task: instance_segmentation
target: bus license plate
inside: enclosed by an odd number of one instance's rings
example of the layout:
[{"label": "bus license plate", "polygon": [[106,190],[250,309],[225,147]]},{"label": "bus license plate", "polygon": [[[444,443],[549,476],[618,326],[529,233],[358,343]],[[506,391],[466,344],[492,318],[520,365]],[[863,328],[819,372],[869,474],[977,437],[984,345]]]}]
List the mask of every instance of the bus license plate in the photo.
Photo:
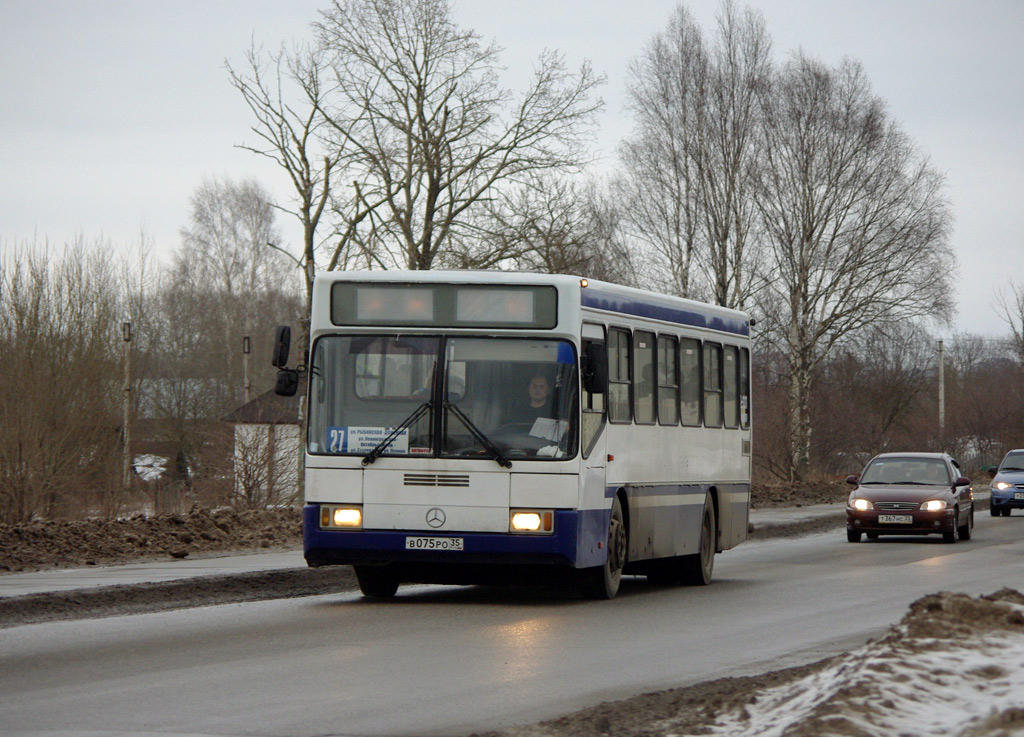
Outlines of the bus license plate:
[{"label": "bus license plate", "polygon": [[877,521],[882,524],[910,524],[914,521],[912,515],[902,515],[880,514]]},{"label": "bus license plate", "polygon": [[414,537],[407,537],[405,541],[405,548],[408,550],[438,550],[463,551],[463,538]]}]

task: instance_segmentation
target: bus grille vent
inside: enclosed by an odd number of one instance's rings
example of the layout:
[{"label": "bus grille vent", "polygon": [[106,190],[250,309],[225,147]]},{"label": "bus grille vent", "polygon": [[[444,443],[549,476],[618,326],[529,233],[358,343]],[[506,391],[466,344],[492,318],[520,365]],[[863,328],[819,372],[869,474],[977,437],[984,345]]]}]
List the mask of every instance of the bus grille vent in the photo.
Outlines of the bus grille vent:
[{"label": "bus grille vent", "polygon": [[404,486],[411,486],[438,487],[469,487],[469,475],[439,474],[404,474]]}]

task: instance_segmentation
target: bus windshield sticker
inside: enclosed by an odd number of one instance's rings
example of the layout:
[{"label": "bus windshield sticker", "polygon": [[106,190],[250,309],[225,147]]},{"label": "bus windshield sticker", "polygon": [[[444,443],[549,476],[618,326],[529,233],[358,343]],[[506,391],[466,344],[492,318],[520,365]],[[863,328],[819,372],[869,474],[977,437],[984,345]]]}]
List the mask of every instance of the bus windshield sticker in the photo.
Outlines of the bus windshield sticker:
[{"label": "bus windshield sticker", "polygon": [[[392,427],[341,427],[333,426],[326,428],[326,445],[329,453],[344,454],[360,454],[370,452],[392,431]],[[407,428],[398,434],[382,454],[397,454],[404,455],[409,453],[409,433]]]}]

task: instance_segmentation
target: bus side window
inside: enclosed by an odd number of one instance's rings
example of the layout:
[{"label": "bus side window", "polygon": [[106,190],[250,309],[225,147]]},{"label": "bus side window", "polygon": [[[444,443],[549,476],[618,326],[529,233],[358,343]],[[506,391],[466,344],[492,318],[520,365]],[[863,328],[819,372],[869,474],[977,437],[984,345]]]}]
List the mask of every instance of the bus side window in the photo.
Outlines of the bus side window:
[{"label": "bus side window", "polygon": [[611,422],[627,423],[631,421],[631,404],[630,400],[631,388],[630,334],[627,330],[617,329],[611,329],[608,334],[608,344],[607,348],[609,369],[608,408],[608,415]]},{"label": "bus side window", "polygon": [[702,374],[701,361],[702,353],[700,341],[695,339],[683,338],[680,341],[680,399],[682,424],[688,426],[698,426],[702,425],[701,406],[701,380]]},{"label": "bus side window", "polygon": [[679,420],[678,357],[677,339],[673,336],[659,336],[658,341],[657,370],[658,374],[658,418],[661,425],[677,425]]},{"label": "bus side window", "polygon": [[723,410],[722,373],[722,349],[721,344],[705,342],[704,347],[703,383],[704,397],[704,427],[721,427]]},{"label": "bus side window", "polygon": [[739,356],[739,382],[740,404],[740,427],[747,430],[750,426],[750,363],[749,350],[746,348],[741,348]]},{"label": "bus side window", "polygon": [[654,334],[646,331],[635,331],[634,336],[634,358],[635,362],[634,379],[634,417],[637,424],[654,424],[656,420],[656,399],[657,377],[655,373],[656,340]]},{"label": "bus side window", "polygon": [[728,428],[736,428],[739,424],[739,397],[737,347],[726,345],[723,351],[723,373],[724,425]]}]

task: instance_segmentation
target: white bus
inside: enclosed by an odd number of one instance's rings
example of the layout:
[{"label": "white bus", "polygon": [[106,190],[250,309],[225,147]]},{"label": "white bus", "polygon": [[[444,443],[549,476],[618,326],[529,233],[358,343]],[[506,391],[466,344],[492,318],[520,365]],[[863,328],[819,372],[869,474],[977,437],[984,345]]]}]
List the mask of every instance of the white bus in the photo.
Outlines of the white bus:
[{"label": "white bus", "polygon": [[[308,425],[305,455],[304,555],[309,566],[352,564],[364,596],[391,597],[402,582],[455,583],[571,581],[596,599],[616,596],[622,574],[642,575],[659,584],[710,583],[715,554],[746,539],[751,493],[750,317],[734,310],[574,276],[497,272],[324,272],[314,282],[306,406]],[[298,372],[287,369],[287,328],[280,328],[273,363],[279,367],[279,393],[294,392]]]}]

